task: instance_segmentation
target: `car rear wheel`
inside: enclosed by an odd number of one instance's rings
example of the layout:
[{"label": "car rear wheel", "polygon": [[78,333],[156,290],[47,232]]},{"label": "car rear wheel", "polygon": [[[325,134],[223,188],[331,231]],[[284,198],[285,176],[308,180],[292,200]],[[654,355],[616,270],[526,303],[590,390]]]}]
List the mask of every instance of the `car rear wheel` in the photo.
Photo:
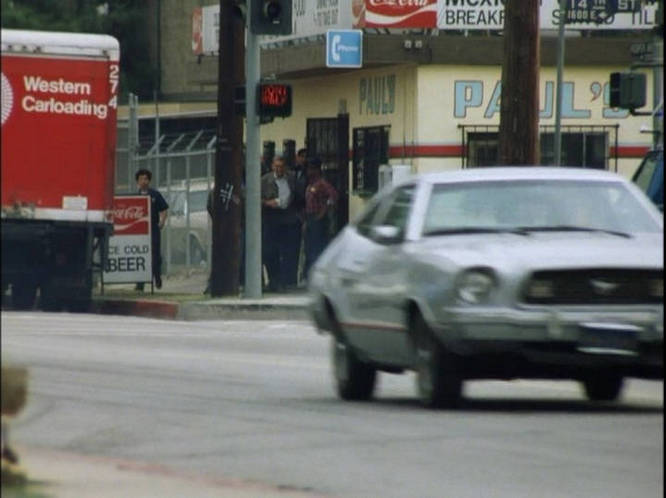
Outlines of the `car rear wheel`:
[{"label": "car rear wheel", "polygon": [[585,393],[588,399],[592,401],[613,401],[618,399],[622,391],[624,380],[622,376],[615,374],[604,372],[599,372],[589,376],[582,381]]},{"label": "car rear wheel", "polygon": [[416,378],[418,395],[422,404],[430,408],[452,408],[458,406],[462,397],[463,379],[456,371],[454,357],[446,352],[425,322],[422,316],[418,315],[413,322],[415,341],[417,374]]},{"label": "car rear wheel", "polygon": [[373,393],[376,381],[376,369],[371,366],[359,360],[354,352],[344,341],[334,337],[332,341],[332,360],[336,386],[339,397],[345,400],[367,400],[371,398]]}]

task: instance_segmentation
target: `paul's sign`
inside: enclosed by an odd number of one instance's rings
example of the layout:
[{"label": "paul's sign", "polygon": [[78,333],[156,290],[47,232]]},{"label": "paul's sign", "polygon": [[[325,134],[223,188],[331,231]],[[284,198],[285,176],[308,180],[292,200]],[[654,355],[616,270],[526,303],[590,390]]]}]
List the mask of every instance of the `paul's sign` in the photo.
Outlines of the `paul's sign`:
[{"label": "paul's sign", "polygon": [[[579,85],[577,91],[575,81],[565,81],[562,85],[562,119],[591,119],[593,109],[602,108],[601,115],[602,119],[622,119],[630,115],[628,110],[610,108],[610,90],[608,82],[596,81],[592,82],[587,90]],[[482,118],[487,119],[499,118],[500,113],[501,81],[490,82],[478,80],[455,80],[454,85],[454,101],[453,118]],[[549,119],[554,117],[556,93],[554,81],[545,81],[541,94],[540,119]]]}]

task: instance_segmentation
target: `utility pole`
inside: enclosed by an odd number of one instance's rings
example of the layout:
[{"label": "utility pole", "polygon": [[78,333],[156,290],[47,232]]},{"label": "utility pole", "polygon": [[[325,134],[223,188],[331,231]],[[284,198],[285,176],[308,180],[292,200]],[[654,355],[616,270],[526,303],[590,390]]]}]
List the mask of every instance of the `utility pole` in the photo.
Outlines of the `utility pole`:
[{"label": "utility pole", "polygon": [[499,160],[501,165],[536,165],[540,162],[539,145],[539,96],[538,92],[540,63],[539,50],[539,0],[507,0],[505,4],[504,39],[504,57],[502,69],[502,81],[499,138]]},{"label": "utility pole", "polygon": [[652,42],[655,64],[653,71],[653,148],[663,148],[663,136],[664,132],[663,125],[664,104],[663,99],[663,88],[664,84],[663,75],[663,18],[664,0],[661,0],[658,5],[656,16],[656,22],[657,26],[652,34]]},{"label": "utility pole", "polygon": [[244,298],[254,299],[262,297],[262,231],[261,208],[261,186],[260,147],[260,127],[259,118],[257,114],[256,89],[260,79],[260,49],[258,35],[251,31],[251,19],[254,14],[252,1],[247,1],[247,12],[246,81],[246,166],[245,176],[246,180],[245,257],[245,277]]},{"label": "utility pole", "polygon": [[560,13],[558,31],[557,73],[556,94],[555,122],[554,143],[554,165],[560,166],[562,161],[561,155],[562,149],[561,122],[562,100],[562,89],[565,54],[565,28],[568,10],[568,1],[561,1],[559,9]]},{"label": "utility pole", "polygon": [[210,288],[212,296],[238,295],[241,246],[241,212],[242,208],[241,183],[242,140],[243,136],[242,116],[236,114],[234,110],[234,88],[243,83],[244,67],[244,26],[242,21],[234,14],[234,0],[220,0],[218,71],[217,141],[215,168],[215,178],[213,190],[212,253],[212,266]]}]

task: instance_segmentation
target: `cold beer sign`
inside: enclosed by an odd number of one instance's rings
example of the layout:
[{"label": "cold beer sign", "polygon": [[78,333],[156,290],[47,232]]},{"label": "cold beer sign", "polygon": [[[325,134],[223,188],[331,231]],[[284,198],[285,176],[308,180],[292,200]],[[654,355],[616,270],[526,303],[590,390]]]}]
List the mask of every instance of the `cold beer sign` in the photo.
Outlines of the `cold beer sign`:
[{"label": "cold beer sign", "polygon": [[146,195],[138,195],[134,196],[116,196],[113,203],[114,225],[114,234],[109,241],[109,252],[103,278],[105,283],[117,283],[150,282],[152,278],[150,197]]}]

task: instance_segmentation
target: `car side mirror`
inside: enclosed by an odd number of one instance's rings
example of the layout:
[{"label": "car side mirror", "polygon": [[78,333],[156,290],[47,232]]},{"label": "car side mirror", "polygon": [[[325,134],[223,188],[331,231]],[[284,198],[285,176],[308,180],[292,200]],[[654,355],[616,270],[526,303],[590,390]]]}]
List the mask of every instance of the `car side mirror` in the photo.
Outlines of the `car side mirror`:
[{"label": "car side mirror", "polygon": [[402,241],[402,229],[398,227],[390,225],[380,225],[371,227],[370,231],[370,235],[372,239],[379,243],[384,244],[388,244],[397,243]]}]

